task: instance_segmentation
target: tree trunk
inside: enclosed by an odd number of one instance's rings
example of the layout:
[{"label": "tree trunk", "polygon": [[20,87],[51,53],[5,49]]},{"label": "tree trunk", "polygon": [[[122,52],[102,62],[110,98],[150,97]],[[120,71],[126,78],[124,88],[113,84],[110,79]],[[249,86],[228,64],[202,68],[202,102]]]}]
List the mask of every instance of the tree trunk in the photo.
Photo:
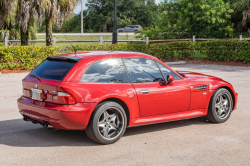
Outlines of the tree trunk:
[{"label": "tree trunk", "polygon": [[21,42],[21,46],[28,46],[28,41],[29,37],[28,28],[26,32],[23,32],[22,25],[20,29]]},{"label": "tree trunk", "polygon": [[52,45],[52,15],[47,13],[48,12],[45,12],[46,22],[46,45],[48,46]]}]

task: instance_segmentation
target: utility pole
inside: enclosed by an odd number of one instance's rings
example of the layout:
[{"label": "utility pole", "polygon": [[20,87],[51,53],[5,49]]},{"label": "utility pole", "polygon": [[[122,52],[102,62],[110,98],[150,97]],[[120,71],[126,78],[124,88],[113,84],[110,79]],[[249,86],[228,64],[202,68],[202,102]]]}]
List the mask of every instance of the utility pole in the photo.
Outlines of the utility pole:
[{"label": "utility pole", "polygon": [[83,0],[81,0],[81,33],[83,33]]},{"label": "utility pole", "polygon": [[117,34],[116,21],[116,0],[114,0],[114,26],[113,37],[112,44],[116,44],[117,42]]}]

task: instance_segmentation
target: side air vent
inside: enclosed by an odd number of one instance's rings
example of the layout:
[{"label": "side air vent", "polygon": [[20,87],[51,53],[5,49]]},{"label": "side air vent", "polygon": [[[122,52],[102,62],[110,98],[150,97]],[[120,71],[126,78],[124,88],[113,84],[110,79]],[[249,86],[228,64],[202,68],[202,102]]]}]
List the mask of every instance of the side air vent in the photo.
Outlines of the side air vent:
[{"label": "side air vent", "polygon": [[194,89],[198,90],[203,90],[207,89],[207,85],[201,85],[203,86],[199,86]]}]

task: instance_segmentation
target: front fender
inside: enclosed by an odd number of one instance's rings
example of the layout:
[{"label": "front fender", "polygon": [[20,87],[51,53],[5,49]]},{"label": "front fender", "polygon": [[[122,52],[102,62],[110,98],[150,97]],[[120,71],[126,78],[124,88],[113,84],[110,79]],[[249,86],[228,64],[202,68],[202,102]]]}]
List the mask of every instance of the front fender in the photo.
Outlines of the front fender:
[{"label": "front fender", "polygon": [[223,80],[218,81],[217,79],[216,81],[212,81],[209,86],[209,90],[214,91],[221,88],[225,88],[225,89],[229,90],[230,94],[231,93],[234,103],[233,111],[234,110],[237,108],[238,97],[238,93],[236,93],[232,85],[229,83]]}]

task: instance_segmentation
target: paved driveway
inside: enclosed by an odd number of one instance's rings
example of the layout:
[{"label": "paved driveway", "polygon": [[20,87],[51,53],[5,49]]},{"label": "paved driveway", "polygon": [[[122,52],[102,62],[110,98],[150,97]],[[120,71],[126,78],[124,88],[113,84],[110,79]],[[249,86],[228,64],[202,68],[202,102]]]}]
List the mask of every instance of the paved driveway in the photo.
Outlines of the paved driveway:
[{"label": "paved driveway", "polygon": [[199,165],[250,165],[249,156],[250,158],[250,67],[239,67],[208,65],[177,65],[172,67],[177,70],[195,71],[220,77],[231,83],[239,94],[238,109],[232,113],[231,117],[226,123],[220,124],[209,123],[200,118],[158,124],[133,128],[128,128],[124,136],[115,144],[104,146],[96,144],[89,140],[83,131],[68,131],[58,130],[56,131],[42,128],[40,125],[34,125],[29,122],[23,122],[16,105],[16,100],[22,93],[21,79],[27,75],[27,73],[19,74],[8,74],[0,76],[0,161],[1,165],[99,165]]}]

